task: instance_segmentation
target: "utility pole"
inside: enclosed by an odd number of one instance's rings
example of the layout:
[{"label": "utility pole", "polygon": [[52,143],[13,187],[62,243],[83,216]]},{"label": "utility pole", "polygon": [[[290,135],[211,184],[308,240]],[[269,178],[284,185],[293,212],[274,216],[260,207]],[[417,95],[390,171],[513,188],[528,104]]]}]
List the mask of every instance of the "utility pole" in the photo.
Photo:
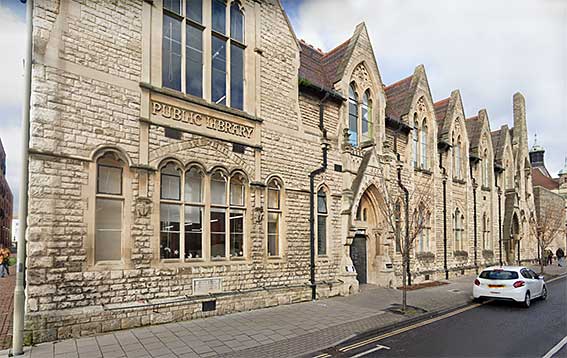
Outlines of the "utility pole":
[{"label": "utility pole", "polygon": [[22,160],[20,184],[19,207],[19,214],[20,226],[18,234],[16,277],[16,285],[14,291],[13,339],[12,344],[12,355],[23,355],[23,338],[25,311],[25,272],[26,250],[26,238],[28,206],[28,185],[29,149],[30,110],[32,61],[33,7],[33,0],[27,0],[26,7],[26,49],[24,78],[25,84],[22,124]]}]

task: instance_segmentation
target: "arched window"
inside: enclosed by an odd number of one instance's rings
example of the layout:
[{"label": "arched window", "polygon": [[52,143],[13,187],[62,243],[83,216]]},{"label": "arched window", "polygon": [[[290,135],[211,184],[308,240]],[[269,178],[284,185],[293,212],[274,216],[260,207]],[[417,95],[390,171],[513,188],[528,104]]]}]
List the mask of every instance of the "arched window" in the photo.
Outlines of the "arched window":
[{"label": "arched window", "polygon": [[184,251],[186,259],[199,258],[203,258],[202,246],[203,248],[203,214],[204,210],[203,189],[203,183],[204,173],[197,167],[192,167],[185,173],[184,190],[184,200],[185,204],[184,213]]},{"label": "arched window", "polygon": [[[234,108],[243,109],[244,95],[244,54],[245,50],[244,13],[238,1],[228,2],[224,0],[212,0],[209,8],[210,12],[204,11],[203,0],[163,0],[162,55],[162,86],[203,98],[203,78],[210,78],[211,85],[210,96],[211,102],[229,105]],[[204,59],[203,50],[207,46],[211,47],[210,58]],[[210,61],[211,68],[209,73],[204,73],[204,61]],[[210,27],[211,37],[204,38],[206,28]],[[230,78],[227,84],[227,72],[230,64]]]},{"label": "arched window", "polygon": [[418,168],[419,156],[419,152],[418,154],[419,146],[418,147],[419,139],[419,131],[417,118],[417,114],[414,114],[414,126],[412,132],[412,141],[413,139],[412,152],[413,164],[414,168]]},{"label": "arched window", "polygon": [[463,178],[462,177],[461,168],[462,162],[461,151],[461,147],[462,145],[460,136],[459,135],[455,148],[454,147],[455,155],[455,177],[459,179]]},{"label": "arched window", "polygon": [[328,214],[327,203],[327,195],[322,187],[317,193],[317,252],[319,256],[323,256],[327,255],[327,218]]},{"label": "arched window", "polygon": [[358,146],[358,98],[355,87],[353,82],[349,87],[349,98],[348,102],[349,106],[349,143],[353,146]]},{"label": "arched window", "polygon": [[240,257],[244,257],[244,235],[246,211],[245,205],[246,195],[246,187],[245,183],[246,181],[243,175],[239,173],[235,173],[230,180],[230,224],[229,228],[230,240],[230,252],[231,258]]},{"label": "arched window", "polygon": [[464,245],[463,244],[463,233],[464,229],[463,227],[464,217],[458,208],[455,210],[454,217],[454,235],[455,245],[454,249],[455,251],[459,251],[463,250]]},{"label": "arched window", "polygon": [[430,224],[429,222],[430,216],[421,206],[417,214],[417,223],[416,229],[418,230],[417,241],[417,248],[418,252],[426,252],[430,250]]},{"label": "arched window", "polygon": [[267,228],[268,238],[267,242],[268,252],[268,256],[280,256],[281,222],[282,216],[281,195],[282,185],[276,178],[269,181],[267,188],[267,203],[268,213]]},{"label": "arched window", "polygon": [[97,182],[95,212],[95,262],[106,261],[120,261],[122,258],[122,242],[124,201],[123,184],[123,173],[124,163],[113,152],[108,152],[97,160],[96,173]]},{"label": "arched window", "polygon": [[483,155],[483,167],[482,174],[483,186],[485,187],[489,187],[489,167],[490,161],[488,156],[488,152],[485,148]]},{"label": "arched window", "polygon": [[421,168],[423,169],[427,169],[427,155],[428,157],[427,148],[427,125],[426,120],[424,120],[421,129]]},{"label": "arched window", "polygon": [[181,210],[182,206],[181,197],[181,180],[182,174],[180,168],[172,162],[167,164],[161,169],[160,178],[160,258],[164,259],[171,259],[180,258],[181,246],[180,242],[181,232]]},{"label": "arched window", "polygon": [[226,257],[226,245],[227,223],[227,209],[228,205],[227,200],[227,185],[228,179],[225,173],[217,169],[211,176],[211,199],[210,222],[211,244],[211,258],[222,258]]},{"label": "arched window", "polygon": [[362,141],[363,142],[371,140],[372,134],[372,130],[371,126],[372,124],[372,103],[371,103],[369,90],[364,92],[363,101],[361,106],[362,114],[362,123],[361,121],[362,127],[361,131]]},{"label": "arched window", "polygon": [[[212,259],[226,258],[230,253],[230,258],[244,257],[245,251],[246,191],[247,181],[243,174],[237,173],[229,178],[225,172],[219,169],[215,170],[210,176],[206,176],[204,172],[199,166],[193,165],[184,171],[175,162],[168,162],[160,169],[160,258],[165,259],[179,259],[188,260],[203,259],[206,251]],[[209,182],[210,192],[205,200],[205,179]],[[209,237],[204,238],[204,233],[209,233]],[[207,216],[210,220],[205,223]],[[205,244],[208,249],[204,250]]]}]

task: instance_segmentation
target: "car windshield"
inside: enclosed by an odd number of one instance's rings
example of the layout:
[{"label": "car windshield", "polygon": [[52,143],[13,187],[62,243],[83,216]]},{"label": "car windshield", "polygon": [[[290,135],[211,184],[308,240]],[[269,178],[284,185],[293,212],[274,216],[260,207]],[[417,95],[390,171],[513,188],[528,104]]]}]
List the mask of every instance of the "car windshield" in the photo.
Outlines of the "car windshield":
[{"label": "car windshield", "polygon": [[518,277],[518,273],[513,271],[495,270],[486,270],[481,273],[479,277],[484,279],[495,280],[506,280],[517,279]]}]

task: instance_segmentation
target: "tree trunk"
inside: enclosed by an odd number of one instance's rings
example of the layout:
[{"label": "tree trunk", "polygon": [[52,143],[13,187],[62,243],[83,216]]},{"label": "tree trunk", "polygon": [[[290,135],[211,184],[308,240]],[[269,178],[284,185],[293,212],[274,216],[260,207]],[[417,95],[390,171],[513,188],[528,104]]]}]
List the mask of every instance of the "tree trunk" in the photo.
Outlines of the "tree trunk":
[{"label": "tree trunk", "polygon": [[407,285],[406,280],[407,282],[406,267],[406,256],[404,252],[403,256],[402,271],[402,311],[405,313],[407,309]]}]

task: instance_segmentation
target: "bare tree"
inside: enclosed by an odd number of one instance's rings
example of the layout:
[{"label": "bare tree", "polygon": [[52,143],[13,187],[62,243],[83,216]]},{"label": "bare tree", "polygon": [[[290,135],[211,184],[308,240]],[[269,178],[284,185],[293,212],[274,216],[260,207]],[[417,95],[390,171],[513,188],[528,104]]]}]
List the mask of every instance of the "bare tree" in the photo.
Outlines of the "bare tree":
[{"label": "bare tree", "polygon": [[545,251],[549,248],[552,242],[559,237],[563,237],[564,231],[564,208],[555,206],[550,203],[543,203],[537,207],[537,222],[530,226],[531,232],[537,237],[538,249],[541,254],[540,261],[540,267],[541,273],[544,273],[544,263],[546,259],[544,256]]},{"label": "bare tree", "polygon": [[423,231],[427,224],[426,219],[426,203],[430,203],[432,199],[433,187],[431,176],[424,180],[417,181],[412,188],[407,188],[401,180],[401,164],[398,164],[398,180],[383,180],[379,188],[378,208],[385,223],[395,235],[396,247],[400,248],[400,252],[402,256],[402,309],[405,313],[407,309],[407,279],[410,272],[410,258],[414,243],[416,239]]}]

